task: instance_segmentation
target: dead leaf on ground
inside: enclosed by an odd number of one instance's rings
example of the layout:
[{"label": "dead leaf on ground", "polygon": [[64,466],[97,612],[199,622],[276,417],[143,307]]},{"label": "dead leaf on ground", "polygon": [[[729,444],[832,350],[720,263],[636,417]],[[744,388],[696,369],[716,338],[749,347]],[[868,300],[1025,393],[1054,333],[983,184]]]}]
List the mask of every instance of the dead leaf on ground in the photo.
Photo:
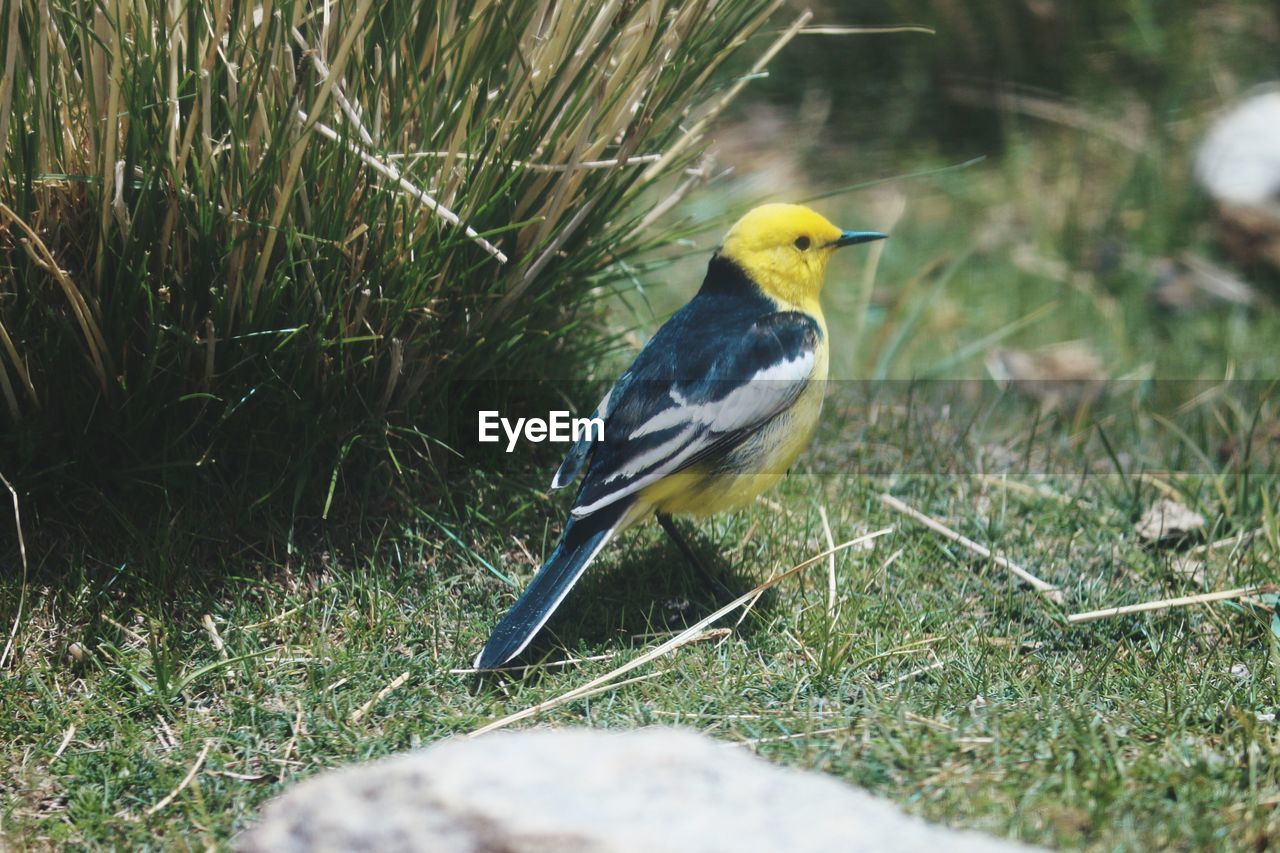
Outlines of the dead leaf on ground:
[{"label": "dead leaf on ground", "polygon": [[1206,522],[1202,515],[1169,498],[1162,498],[1150,506],[1135,525],[1135,530],[1140,539],[1154,545],[1171,544],[1202,536]]},{"label": "dead leaf on ground", "polygon": [[1230,271],[1188,251],[1175,258],[1160,258],[1153,262],[1151,267],[1154,278],[1152,297],[1161,307],[1174,311],[1182,311],[1199,307],[1213,300],[1244,306],[1254,306],[1259,300],[1254,288]]},{"label": "dead leaf on ground", "polygon": [[997,348],[988,355],[986,365],[992,377],[998,382],[1043,403],[1047,409],[1064,404],[1079,405],[1097,399],[1109,378],[1101,358],[1082,340],[1051,345],[1033,351],[1010,348]]}]

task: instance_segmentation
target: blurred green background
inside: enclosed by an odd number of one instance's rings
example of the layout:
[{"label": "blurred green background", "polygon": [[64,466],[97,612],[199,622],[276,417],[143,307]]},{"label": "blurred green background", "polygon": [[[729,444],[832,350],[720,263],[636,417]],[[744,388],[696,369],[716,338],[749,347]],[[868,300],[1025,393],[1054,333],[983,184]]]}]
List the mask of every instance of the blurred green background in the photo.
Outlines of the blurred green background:
[{"label": "blurred green background", "polygon": [[[716,134],[715,182],[691,195],[683,209],[692,221],[715,222],[691,240],[690,257],[647,278],[647,304],[631,299],[618,318],[636,317],[646,332],[695,290],[704,258],[733,217],[758,200],[809,200],[842,227],[886,229],[893,236],[882,246],[837,256],[824,298],[834,335],[833,378],[986,377],[1001,347],[1031,350],[1069,343],[1058,369],[1114,378],[1275,377],[1280,369],[1280,320],[1275,307],[1275,269],[1239,265],[1216,246],[1213,205],[1191,177],[1194,152],[1213,117],[1258,85],[1280,78],[1280,10],[1267,2],[937,2],[817,3],[808,28],[773,63],[766,78],[755,81]],[[1186,255],[1255,289],[1253,306],[1177,293],[1169,280]],[[839,27],[926,27],[934,32],[839,33]],[[793,4],[777,21],[786,24],[804,7]]]}]

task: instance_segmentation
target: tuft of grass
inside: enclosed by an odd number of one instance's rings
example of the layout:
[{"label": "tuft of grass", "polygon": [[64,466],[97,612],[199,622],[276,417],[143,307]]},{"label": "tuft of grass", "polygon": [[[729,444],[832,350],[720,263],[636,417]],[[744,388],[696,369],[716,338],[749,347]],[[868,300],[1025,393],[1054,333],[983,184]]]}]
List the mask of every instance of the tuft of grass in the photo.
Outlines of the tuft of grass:
[{"label": "tuft of grass", "polygon": [[706,121],[725,105],[723,64],[739,54],[778,3],[765,0],[630,3],[534,2],[351,3],[195,4],[14,0],[0,19],[5,74],[0,93],[0,418],[4,420],[3,466],[25,491],[130,482],[160,493],[185,480],[224,483],[257,507],[308,500],[314,514],[328,510],[334,490],[368,469],[443,468],[446,412],[464,404],[449,392],[477,379],[539,377],[600,350],[591,301],[604,269],[666,239],[648,226],[648,215],[701,153]]}]

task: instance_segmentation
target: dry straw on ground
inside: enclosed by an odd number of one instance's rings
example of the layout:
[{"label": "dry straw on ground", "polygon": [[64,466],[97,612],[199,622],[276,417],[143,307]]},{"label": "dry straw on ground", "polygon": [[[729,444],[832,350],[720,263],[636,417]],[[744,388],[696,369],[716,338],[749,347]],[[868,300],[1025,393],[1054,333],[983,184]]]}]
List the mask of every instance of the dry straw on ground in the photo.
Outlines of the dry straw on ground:
[{"label": "dry straw on ground", "polygon": [[1039,578],[1006,558],[995,554],[988,548],[958,533],[941,522],[918,511],[891,495],[886,493],[880,495],[880,500],[890,508],[913,519],[976,554],[989,560],[1005,569],[1053,601],[1061,604],[1062,594],[1058,588]]},{"label": "dry straw on ground", "polygon": [[1273,585],[1254,586],[1152,601],[1136,604],[1102,609],[1069,615],[1066,620],[1071,624],[1085,623],[1113,617],[1187,606],[1204,603],[1245,598],[1249,596],[1275,590]]}]

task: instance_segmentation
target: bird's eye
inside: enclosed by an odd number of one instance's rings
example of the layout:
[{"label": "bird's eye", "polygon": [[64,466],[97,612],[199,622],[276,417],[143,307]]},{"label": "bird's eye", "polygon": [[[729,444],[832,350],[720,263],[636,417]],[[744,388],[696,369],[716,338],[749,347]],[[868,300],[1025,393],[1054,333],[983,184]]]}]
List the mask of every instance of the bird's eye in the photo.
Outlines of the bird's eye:
[{"label": "bird's eye", "polygon": [[793,242],[796,248],[802,251],[807,250],[810,246],[811,242],[809,236],[800,236]]}]

